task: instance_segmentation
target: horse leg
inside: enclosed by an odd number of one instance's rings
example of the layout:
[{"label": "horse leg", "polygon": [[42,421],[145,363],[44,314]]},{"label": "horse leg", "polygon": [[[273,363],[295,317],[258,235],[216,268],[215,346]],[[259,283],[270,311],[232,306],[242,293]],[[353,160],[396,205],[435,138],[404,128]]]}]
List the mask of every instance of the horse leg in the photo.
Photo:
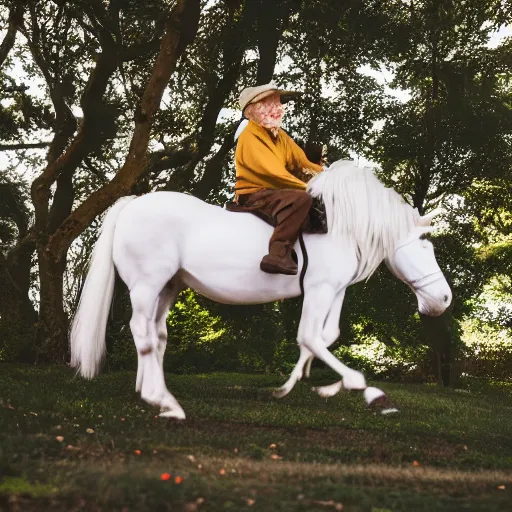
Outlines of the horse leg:
[{"label": "horse leg", "polygon": [[396,411],[383,391],[377,388],[367,387],[365,379],[361,372],[351,369],[339,361],[326,347],[321,335],[325,318],[335,298],[335,292],[330,285],[323,285],[308,291],[304,301],[302,315],[299,327],[298,340],[299,344],[304,345],[313,355],[321,360],[343,378],[343,388],[351,390],[363,390],[366,402],[371,406],[377,408],[384,414]]},{"label": "horse leg", "polygon": [[304,346],[300,344],[300,354],[299,359],[291,373],[289,378],[284,385],[274,391],[273,394],[276,398],[281,398],[285,396],[292,390],[295,385],[297,381],[301,380],[303,374],[303,370],[304,366],[309,359],[313,357],[311,352]]},{"label": "horse leg", "polygon": [[305,364],[304,369],[303,376],[306,378],[310,378],[312,363],[314,359],[314,355],[310,355]]},{"label": "horse leg", "polygon": [[175,398],[166,388],[163,370],[159,362],[157,350],[158,339],[156,335],[156,326],[154,320],[154,316],[157,300],[157,292],[146,283],[142,285],[136,285],[130,292],[133,311],[130,326],[139,356],[140,365],[141,397],[147,402],[161,407],[166,417],[185,418],[185,413]]},{"label": "horse leg", "polygon": [[[156,326],[157,348],[157,352],[159,363],[163,370],[163,361],[167,343],[167,326],[166,322],[168,313],[172,307],[179,293],[183,288],[180,282],[174,277],[162,290],[158,298],[154,315],[154,321]],[[138,364],[136,384],[136,392],[140,392],[142,384],[142,356],[138,355]]]},{"label": "horse leg", "polygon": [[342,376],[344,380],[344,386],[348,389],[357,389],[364,390],[367,386],[363,375],[359,372],[351,369],[339,361],[327,348],[321,335],[326,317],[332,306],[336,295],[331,286],[323,285],[311,290],[309,290],[305,297],[303,307],[301,320],[299,326],[298,341],[300,345],[304,345],[314,356],[320,359],[328,366]]},{"label": "horse leg", "polygon": [[[321,336],[324,341],[325,346],[329,347],[338,339],[340,334],[339,323],[340,316],[345,294],[345,289],[343,289],[336,297],[330,310],[323,328]],[[338,393],[343,387],[343,381],[339,381],[329,385],[311,388],[322,397],[331,397]],[[307,362],[311,365],[312,358]]]},{"label": "horse leg", "polygon": [[[300,351],[299,359],[286,383],[274,392],[274,397],[281,398],[287,395],[293,388],[297,381],[301,380],[302,376],[309,378],[310,374],[311,364],[314,358],[313,354],[303,345],[299,345]],[[322,338],[328,348],[339,336],[339,319],[344,298],[345,292],[344,288],[336,297],[329,311],[322,332]]]},{"label": "horse leg", "polygon": [[179,294],[184,288],[184,286],[178,278],[174,277],[164,288],[160,294],[155,315],[155,320],[158,342],[158,349],[157,351],[160,365],[163,370],[163,364],[164,356],[167,344],[167,339],[168,335],[167,330],[167,318],[170,310],[173,306]]}]

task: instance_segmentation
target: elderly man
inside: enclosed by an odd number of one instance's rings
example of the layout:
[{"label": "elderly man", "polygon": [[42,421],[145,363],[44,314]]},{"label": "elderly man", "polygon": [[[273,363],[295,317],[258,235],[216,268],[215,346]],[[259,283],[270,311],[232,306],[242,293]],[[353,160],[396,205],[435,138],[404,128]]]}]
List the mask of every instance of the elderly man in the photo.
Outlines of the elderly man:
[{"label": "elderly man", "polygon": [[312,197],[305,191],[307,183],[298,177],[322,171],[322,167],[308,160],[304,152],[280,126],[284,112],[283,101],[298,93],[280,90],[273,82],[261,86],[245,88],[241,93],[239,100],[240,108],[249,122],[239,136],[235,155],[236,173],[235,198],[239,205],[258,211],[272,219],[275,228],[269,243],[269,253],[261,260],[260,267],[264,272],[297,275],[297,264],[293,249],[301,228],[309,213],[312,203]]}]

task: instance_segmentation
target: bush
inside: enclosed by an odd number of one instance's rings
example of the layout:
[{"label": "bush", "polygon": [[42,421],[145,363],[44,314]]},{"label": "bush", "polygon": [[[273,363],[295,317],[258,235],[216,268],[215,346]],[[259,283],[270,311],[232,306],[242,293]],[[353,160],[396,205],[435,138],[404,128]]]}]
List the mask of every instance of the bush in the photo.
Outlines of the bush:
[{"label": "bush", "polygon": [[372,336],[362,336],[357,343],[349,346],[342,346],[335,350],[334,354],[350,367],[363,372],[366,377],[382,380],[417,380],[422,381],[426,380],[430,363],[429,358],[429,348],[422,345],[414,347],[404,347],[397,345],[393,347],[388,346]]},{"label": "bush", "polygon": [[463,324],[463,332],[462,339],[464,343],[464,350],[461,362],[461,369],[464,375],[475,377],[501,379],[506,380],[511,378],[512,360],[512,333],[510,329],[493,327],[493,325],[477,320],[466,320]]}]

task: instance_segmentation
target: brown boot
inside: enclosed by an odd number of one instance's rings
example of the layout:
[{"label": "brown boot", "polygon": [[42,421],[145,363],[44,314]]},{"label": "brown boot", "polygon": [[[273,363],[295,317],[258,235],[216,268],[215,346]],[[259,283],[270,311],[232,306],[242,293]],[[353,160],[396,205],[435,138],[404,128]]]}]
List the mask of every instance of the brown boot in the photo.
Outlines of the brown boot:
[{"label": "brown boot", "polygon": [[289,242],[274,242],[270,248],[269,254],[265,255],[260,264],[260,269],[267,273],[275,274],[296,275],[298,271],[297,258],[296,254]]}]

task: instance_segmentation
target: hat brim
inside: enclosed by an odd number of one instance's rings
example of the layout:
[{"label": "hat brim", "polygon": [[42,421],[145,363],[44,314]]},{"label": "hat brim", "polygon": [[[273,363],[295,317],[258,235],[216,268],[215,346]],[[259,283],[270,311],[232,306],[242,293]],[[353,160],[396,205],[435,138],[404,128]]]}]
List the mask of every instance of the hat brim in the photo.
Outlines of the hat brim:
[{"label": "hat brim", "polygon": [[272,89],[270,90],[264,91],[258,94],[253,98],[247,102],[242,111],[243,113],[247,107],[251,104],[257,103],[265,98],[274,94],[279,93],[281,97],[281,103],[286,103],[290,101],[303,94],[302,92],[281,90],[279,89]]}]

